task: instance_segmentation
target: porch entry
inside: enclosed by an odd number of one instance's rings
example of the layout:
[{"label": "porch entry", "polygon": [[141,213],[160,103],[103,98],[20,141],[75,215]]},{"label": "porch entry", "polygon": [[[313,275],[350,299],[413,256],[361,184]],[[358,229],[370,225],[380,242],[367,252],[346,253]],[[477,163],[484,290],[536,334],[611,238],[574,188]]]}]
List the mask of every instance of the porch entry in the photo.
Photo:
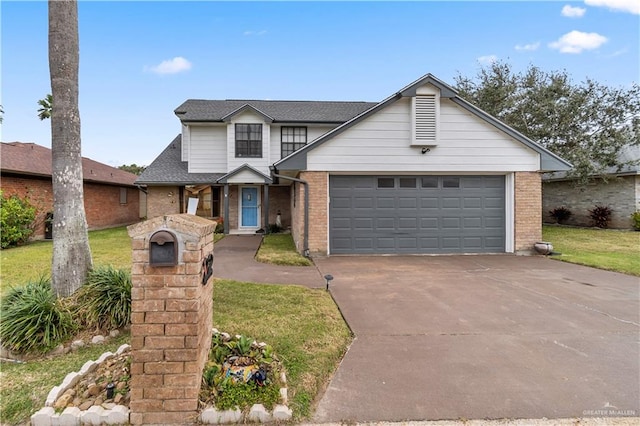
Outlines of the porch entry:
[{"label": "porch entry", "polygon": [[240,227],[245,228],[260,228],[259,215],[259,202],[260,192],[258,191],[258,187],[252,186],[243,187],[241,186]]}]

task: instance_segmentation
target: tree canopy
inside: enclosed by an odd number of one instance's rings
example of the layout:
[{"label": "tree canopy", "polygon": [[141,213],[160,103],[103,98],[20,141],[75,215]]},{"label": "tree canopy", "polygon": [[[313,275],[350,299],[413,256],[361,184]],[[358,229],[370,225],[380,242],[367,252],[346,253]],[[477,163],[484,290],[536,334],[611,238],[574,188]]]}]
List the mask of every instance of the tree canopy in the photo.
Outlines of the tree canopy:
[{"label": "tree canopy", "polygon": [[459,95],[574,165],[569,174],[580,184],[584,184],[594,177],[602,176],[612,167],[619,170],[627,164],[621,162],[618,156],[623,146],[640,144],[640,87],[636,82],[627,87],[611,87],[589,79],[575,84],[566,71],[545,71],[531,64],[525,72],[515,72],[508,63],[498,61],[481,68],[475,77],[468,77],[459,75],[455,78]]},{"label": "tree canopy", "polygon": [[130,165],[122,165],[117,168],[134,174],[139,175],[146,169],[146,166],[138,166],[137,164],[133,163]]}]

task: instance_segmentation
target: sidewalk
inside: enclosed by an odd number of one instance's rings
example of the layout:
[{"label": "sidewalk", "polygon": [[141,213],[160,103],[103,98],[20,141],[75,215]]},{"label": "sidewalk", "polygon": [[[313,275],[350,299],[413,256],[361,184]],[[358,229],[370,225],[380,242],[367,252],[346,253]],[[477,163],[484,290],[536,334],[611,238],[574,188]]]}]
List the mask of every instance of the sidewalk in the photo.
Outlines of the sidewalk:
[{"label": "sidewalk", "polygon": [[262,241],[262,235],[228,235],[214,245],[214,277],[239,281],[243,281],[272,284],[295,284],[313,288],[321,288],[325,286],[325,282],[316,266],[282,266],[262,263],[255,261],[255,255]]}]

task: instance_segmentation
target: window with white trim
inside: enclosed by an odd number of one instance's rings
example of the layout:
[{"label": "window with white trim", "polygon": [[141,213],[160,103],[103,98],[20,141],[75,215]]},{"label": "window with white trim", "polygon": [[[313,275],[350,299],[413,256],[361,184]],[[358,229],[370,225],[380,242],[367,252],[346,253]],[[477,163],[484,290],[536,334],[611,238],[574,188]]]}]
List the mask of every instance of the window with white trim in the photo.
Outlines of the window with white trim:
[{"label": "window with white trim", "polygon": [[281,129],[281,157],[283,158],[303,147],[307,142],[307,127],[301,127],[283,126]]},{"label": "window with white trim", "polygon": [[235,124],[235,157],[238,158],[248,157],[253,158],[262,158],[262,124]]}]

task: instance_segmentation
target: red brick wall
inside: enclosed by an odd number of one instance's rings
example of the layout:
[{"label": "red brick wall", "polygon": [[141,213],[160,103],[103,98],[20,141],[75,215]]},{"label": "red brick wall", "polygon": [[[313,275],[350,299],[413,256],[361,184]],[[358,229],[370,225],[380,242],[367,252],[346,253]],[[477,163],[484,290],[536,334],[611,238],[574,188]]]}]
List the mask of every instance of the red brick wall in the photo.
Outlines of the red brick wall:
[{"label": "red brick wall", "polygon": [[515,177],[515,241],[514,248],[516,252],[532,252],[534,243],[542,240],[542,194],[541,177],[539,173],[535,172],[516,172]]},{"label": "red brick wall", "polygon": [[[139,220],[139,190],[135,188],[127,188],[127,204],[120,204],[120,186],[103,185],[94,183],[84,183],[85,212],[89,229],[98,229],[131,224]],[[26,198],[37,208],[34,234],[33,238],[39,239],[44,238],[44,220],[47,212],[53,211],[53,195],[51,179],[32,177],[23,177],[3,176],[1,184],[3,192],[5,196],[17,195],[22,198]]]},{"label": "red brick wall", "polygon": [[269,186],[269,224],[275,224],[278,211],[281,213],[281,220],[283,229],[286,229],[291,226],[290,200],[291,194],[291,186]]}]

